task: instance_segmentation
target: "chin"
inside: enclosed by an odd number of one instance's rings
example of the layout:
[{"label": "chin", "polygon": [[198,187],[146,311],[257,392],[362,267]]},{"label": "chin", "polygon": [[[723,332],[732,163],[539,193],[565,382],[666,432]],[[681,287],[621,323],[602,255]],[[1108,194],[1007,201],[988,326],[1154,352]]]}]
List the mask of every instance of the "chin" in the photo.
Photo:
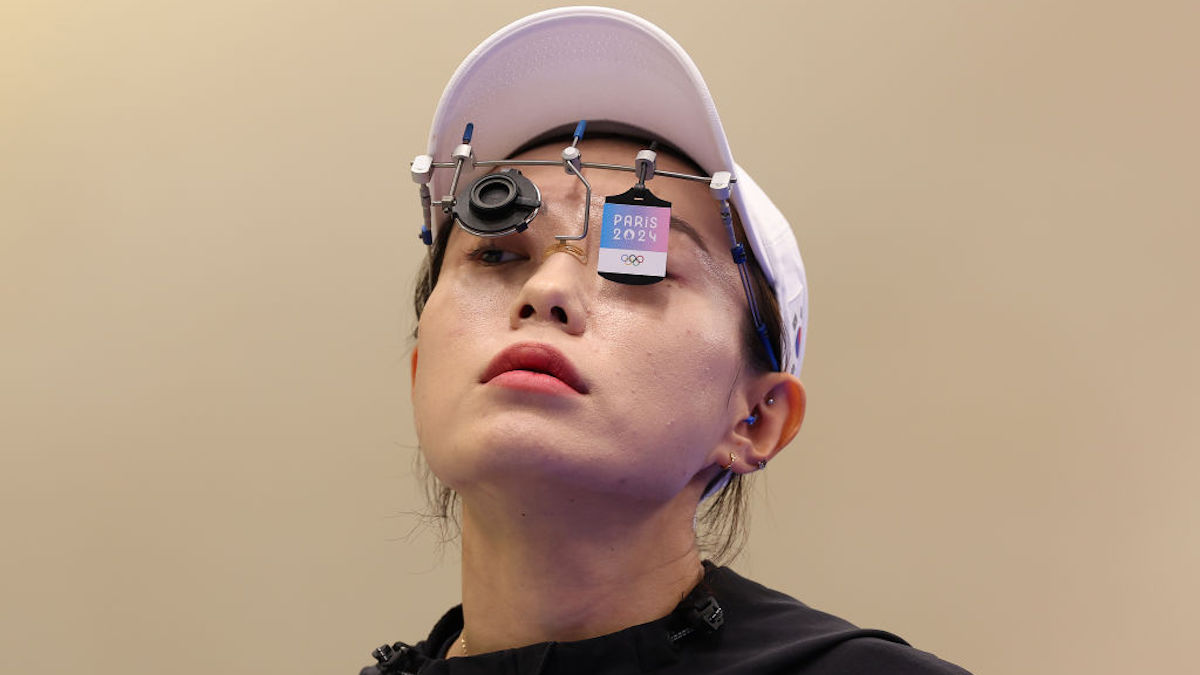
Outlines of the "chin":
[{"label": "chin", "polygon": [[500,494],[525,495],[535,499],[579,501],[589,497],[659,503],[671,501],[693,481],[694,477],[676,462],[667,461],[671,453],[636,450],[623,443],[598,443],[595,436],[557,425],[547,425],[544,419],[535,427],[522,423],[518,414],[499,422],[487,423],[475,419],[471,425],[457,428],[455,434],[436,443],[421,444],[431,469],[443,483],[463,494],[477,489]]}]

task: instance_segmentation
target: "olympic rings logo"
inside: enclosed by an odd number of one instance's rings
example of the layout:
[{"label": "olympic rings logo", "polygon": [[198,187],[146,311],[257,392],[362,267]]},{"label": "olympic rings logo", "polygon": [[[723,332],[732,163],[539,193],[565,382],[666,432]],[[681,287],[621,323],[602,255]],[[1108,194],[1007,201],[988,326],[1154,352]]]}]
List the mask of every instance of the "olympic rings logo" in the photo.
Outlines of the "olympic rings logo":
[{"label": "olympic rings logo", "polygon": [[635,254],[625,254],[620,257],[620,262],[636,267],[643,263],[645,259],[644,256]]}]

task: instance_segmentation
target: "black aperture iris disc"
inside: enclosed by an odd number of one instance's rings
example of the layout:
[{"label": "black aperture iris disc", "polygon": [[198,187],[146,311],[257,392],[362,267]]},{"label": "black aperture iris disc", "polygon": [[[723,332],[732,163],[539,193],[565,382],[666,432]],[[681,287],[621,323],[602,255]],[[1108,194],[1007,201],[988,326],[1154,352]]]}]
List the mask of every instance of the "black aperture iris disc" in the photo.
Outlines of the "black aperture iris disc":
[{"label": "black aperture iris disc", "polygon": [[470,199],[470,205],[474,211],[485,214],[492,214],[505,211],[510,207],[517,197],[518,191],[517,185],[511,177],[499,173],[485,176],[474,183],[471,190]]},{"label": "black aperture iris disc", "polygon": [[479,177],[461,191],[452,210],[455,219],[463,229],[478,236],[493,237],[523,231],[536,215],[541,204],[539,191],[535,184],[515,169],[507,168],[498,172]]}]

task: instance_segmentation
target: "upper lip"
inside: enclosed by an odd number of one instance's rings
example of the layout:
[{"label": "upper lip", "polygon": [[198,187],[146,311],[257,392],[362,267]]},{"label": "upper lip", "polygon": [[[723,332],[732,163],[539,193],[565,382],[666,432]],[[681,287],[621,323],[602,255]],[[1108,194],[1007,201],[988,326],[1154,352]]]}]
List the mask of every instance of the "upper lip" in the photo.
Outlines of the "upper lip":
[{"label": "upper lip", "polygon": [[562,381],[583,395],[588,392],[588,388],[571,362],[563,353],[548,344],[535,342],[522,342],[510,346],[504,349],[493,358],[480,379],[480,383],[486,383],[495,377],[505,372],[523,370],[545,373]]}]

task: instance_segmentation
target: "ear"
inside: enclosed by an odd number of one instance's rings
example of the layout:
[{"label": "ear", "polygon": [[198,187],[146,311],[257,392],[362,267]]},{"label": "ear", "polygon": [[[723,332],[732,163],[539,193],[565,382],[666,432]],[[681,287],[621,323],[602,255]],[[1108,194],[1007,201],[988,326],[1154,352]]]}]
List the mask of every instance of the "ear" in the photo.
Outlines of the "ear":
[{"label": "ear", "polygon": [[415,386],[415,379],[418,362],[418,347],[414,346],[411,356],[411,374],[410,387]]},{"label": "ear", "polygon": [[[732,427],[726,443],[722,445],[715,463],[738,473],[749,473],[764,467],[772,459],[795,437],[803,421],[806,409],[806,392],[802,383],[791,374],[774,372],[762,375],[749,384],[746,391],[745,413],[731,421]],[[730,460],[728,448],[733,448],[734,459]]]}]

